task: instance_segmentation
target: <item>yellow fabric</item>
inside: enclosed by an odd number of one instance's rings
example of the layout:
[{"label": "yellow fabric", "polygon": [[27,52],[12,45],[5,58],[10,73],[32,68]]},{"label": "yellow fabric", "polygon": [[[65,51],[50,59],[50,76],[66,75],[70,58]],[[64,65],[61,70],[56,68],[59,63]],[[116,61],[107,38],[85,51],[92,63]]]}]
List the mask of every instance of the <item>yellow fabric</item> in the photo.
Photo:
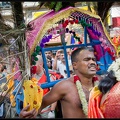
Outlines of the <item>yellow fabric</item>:
[{"label": "yellow fabric", "polygon": [[[7,82],[9,79],[8,85],[7,83],[8,90],[13,86],[14,86],[14,75],[12,78],[12,75],[8,74],[7,77]],[[13,87],[10,92],[9,95],[10,93],[10,102],[12,103],[13,102],[12,106],[14,107],[16,104],[15,100],[13,103],[14,97],[14,95],[12,93],[14,89],[15,88]],[[11,79],[10,80],[10,78],[11,78]]]},{"label": "yellow fabric", "polygon": [[36,84],[38,83],[38,80],[37,79],[33,77],[33,78],[30,80]]},{"label": "yellow fabric", "polygon": [[100,107],[99,107],[102,95],[100,91],[97,86],[95,86],[90,93],[88,107],[88,118],[104,118],[104,117],[101,110],[100,111]]},{"label": "yellow fabric", "polygon": [[24,80],[23,86],[24,98],[23,107],[26,107],[29,103],[30,105],[30,109],[28,110],[33,110],[31,109],[36,108],[37,112],[40,107],[42,102],[43,94],[43,89],[39,86],[36,84],[37,83],[31,80]]},{"label": "yellow fabric", "polygon": [[88,118],[120,118],[120,82],[117,82],[110,90],[107,94],[105,98],[104,97],[104,101],[101,106],[100,104],[102,96],[102,94],[99,90],[98,87],[94,87],[94,88],[91,92],[89,97],[88,110]]}]

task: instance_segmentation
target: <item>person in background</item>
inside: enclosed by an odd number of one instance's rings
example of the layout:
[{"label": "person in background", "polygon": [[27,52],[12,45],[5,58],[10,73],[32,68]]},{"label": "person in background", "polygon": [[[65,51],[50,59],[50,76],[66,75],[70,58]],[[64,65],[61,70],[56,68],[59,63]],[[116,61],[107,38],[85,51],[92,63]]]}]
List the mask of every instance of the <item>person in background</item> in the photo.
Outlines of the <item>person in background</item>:
[{"label": "person in background", "polygon": [[[60,74],[64,76],[64,78],[67,78],[67,76],[64,71],[65,69],[66,71],[66,65],[65,58],[63,50],[62,50],[60,55],[60,59],[61,61],[57,66],[56,71],[57,69],[60,73]],[[68,65],[69,67],[72,66],[71,60],[68,59]]]},{"label": "person in background", "polygon": [[47,63],[48,69],[52,69],[52,61],[51,57],[47,56]]},{"label": "person in background", "polygon": [[53,66],[54,59],[53,52],[51,51],[46,51],[45,54],[46,58],[47,58],[51,59],[52,65]]},{"label": "person in background", "polygon": [[93,89],[90,94],[88,106],[88,117],[91,118],[120,118],[120,67],[119,69],[120,63],[120,58],[118,58],[109,66],[107,75],[102,79],[101,80],[99,84],[93,88]]},{"label": "person in background", "polygon": [[[47,80],[45,72],[43,65],[43,60],[41,55],[37,55],[38,61],[36,63],[37,68],[36,72],[37,73],[33,75],[32,78],[36,78],[38,80],[38,84],[42,84],[47,82]],[[54,110],[56,103],[53,103],[53,106],[52,104],[47,106],[43,109],[39,115],[41,118],[55,118],[55,108]],[[43,96],[49,92],[50,90],[50,88],[47,88],[43,89]],[[53,81],[55,77],[52,75],[51,74],[50,80]],[[52,110],[51,108],[52,105]]]},{"label": "person in background", "polygon": [[62,49],[59,50],[58,49],[54,58],[54,61],[52,66],[54,66],[52,68],[54,69],[52,70],[57,70],[57,67],[60,62],[61,62],[60,58],[61,52],[62,54]]},{"label": "person in background", "polygon": [[[61,106],[60,101],[55,102],[54,104],[52,104],[51,108],[51,112],[48,113],[48,117],[49,119],[49,115],[50,117],[54,115],[53,112],[55,112],[55,117],[58,118],[62,118]],[[52,64],[51,57],[47,56],[47,61],[48,69],[51,69],[52,71]],[[54,71],[56,70],[53,71],[58,73],[58,71]],[[59,74],[60,74],[60,73],[59,72]]]},{"label": "person in background", "polygon": [[71,61],[71,52],[72,52],[70,48],[66,49],[69,61],[70,59]]},{"label": "person in background", "polygon": [[[56,111],[56,107],[58,107],[57,105],[58,103],[56,101],[55,103],[51,105],[51,110],[48,114],[48,118],[56,118],[58,116],[54,114],[57,112]],[[47,63],[48,69],[52,70],[52,60],[50,56],[46,56],[47,58]],[[55,80],[57,78],[52,78]],[[52,89],[51,87],[50,89]],[[59,109],[60,108],[58,108],[58,109]]]},{"label": "person in background", "polygon": [[[70,77],[74,75],[75,75],[72,65],[70,66],[69,67]],[[64,70],[64,71],[67,76],[67,70]]]},{"label": "person in background", "polygon": [[[75,75],[65,80],[63,80],[54,85],[50,92],[46,94],[43,98],[41,106],[39,109],[39,112],[44,108],[49,105],[55,102],[56,101],[60,100],[62,109],[63,118],[86,118],[88,117],[88,113],[87,112],[88,108],[87,103],[89,99],[89,95],[91,90],[95,85],[98,80],[96,76],[96,59],[94,53],[94,49],[90,47],[81,47],[73,51],[71,56],[72,64],[75,74]],[[38,113],[35,109],[28,111],[28,110],[30,106],[29,104],[28,106],[22,109],[19,115],[20,118],[35,118]]]}]

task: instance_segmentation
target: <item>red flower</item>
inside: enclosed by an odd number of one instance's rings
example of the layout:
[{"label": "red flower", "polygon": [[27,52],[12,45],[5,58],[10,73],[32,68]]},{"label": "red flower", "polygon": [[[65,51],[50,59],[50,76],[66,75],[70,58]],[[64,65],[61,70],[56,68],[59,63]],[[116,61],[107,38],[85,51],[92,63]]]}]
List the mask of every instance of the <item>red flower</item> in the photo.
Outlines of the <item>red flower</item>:
[{"label": "red flower", "polygon": [[74,24],[74,21],[72,20],[69,21],[71,22],[69,23]]},{"label": "red flower", "polygon": [[79,22],[76,18],[75,23],[77,24]]},{"label": "red flower", "polygon": [[69,21],[67,20],[65,22],[68,26]]},{"label": "red flower", "polygon": [[31,71],[32,74],[35,74],[36,72],[37,67],[36,66],[32,66]]},{"label": "red flower", "polygon": [[93,77],[92,81],[94,82],[98,80],[98,77]]},{"label": "red flower", "polygon": [[112,57],[114,54],[114,52],[111,52]]},{"label": "red flower", "polygon": [[62,24],[63,28],[66,28],[67,24],[65,23]]},{"label": "red flower", "polygon": [[[74,82],[75,84],[78,79],[80,82],[80,79],[77,75],[75,76],[74,77]],[[92,82],[93,80],[93,83],[98,80],[98,77],[93,77]]]},{"label": "red flower", "polygon": [[74,76],[74,82],[75,84],[77,80],[80,80],[78,76]]}]

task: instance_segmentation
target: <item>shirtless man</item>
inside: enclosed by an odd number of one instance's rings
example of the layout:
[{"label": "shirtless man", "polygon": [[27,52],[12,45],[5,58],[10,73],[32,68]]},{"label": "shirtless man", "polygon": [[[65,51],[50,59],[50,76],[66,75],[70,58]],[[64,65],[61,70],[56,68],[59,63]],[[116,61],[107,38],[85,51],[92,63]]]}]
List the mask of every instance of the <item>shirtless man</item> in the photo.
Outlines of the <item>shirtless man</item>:
[{"label": "shirtless man", "polygon": [[[39,112],[44,108],[49,105],[55,102],[56,101],[60,100],[62,109],[63,118],[83,118],[87,117],[84,113],[82,107],[80,97],[79,97],[77,88],[74,82],[74,75],[66,80],[63,80],[54,85],[53,89],[47,94],[43,97],[42,105],[41,106],[39,110]],[[88,90],[94,86],[94,85],[92,81],[93,78],[96,73],[96,59],[94,55],[94,51],[92,48],[88,47],[81,47],[72,52],[71,58],[74,71],[75,71],[75,73],[80,79],[83,91],[84,91],[86,98],[87,102],[89,98],[89,96],[90,90]],[[23,108],[19,116],[21,118],[35,118],[37,114],[38,114],[36,110],[34,109],[30,111],[26,111],[29,109],[29,105],[25,108]]]}]

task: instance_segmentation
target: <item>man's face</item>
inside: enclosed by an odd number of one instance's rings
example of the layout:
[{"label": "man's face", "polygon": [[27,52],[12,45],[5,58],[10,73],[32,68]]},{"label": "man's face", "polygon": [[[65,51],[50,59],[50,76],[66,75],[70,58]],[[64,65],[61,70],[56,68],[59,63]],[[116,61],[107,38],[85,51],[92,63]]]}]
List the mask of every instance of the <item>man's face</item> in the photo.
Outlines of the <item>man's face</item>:
[{"label": "man's face", "polygon": [[37,60],[36,64],[37,70],[36,68],[36,73],[39,74],[42,72],[43,68],[43,63],[42,62],[38,62]]},{"label": "man's face", "polygon": [[77,60],[78,61],[74,63],[76,64],[73,64],[74,69],[76,70],[81,74],[85,76],[92,76],[96,74],[96,70],[97,64],[96,63],[96,59],[93,52],[91,52],[87,50],[82,50],[78,55]]},{"label": "man's face", "polygon": [[52,64],[51,60],[47,59],[47,64],[48,68],[51,68]]},{"label": "man's face", "polygon": [[66,62],[65,61],[64,53],[61,53],[60,55],[60,59],[62,62]]},{"label": "man's face", "polygon": [[67,51],[67,53],[70,57],[71,56],[71,52],[69,48]]},{"label": "man's face", "polygon": [[56,54],[58,60],[59,59],[60,61],[61,57],[62,50],[58,50]]},{"label": "man's face", "polygon": [[51,51],[47,51],[45,52],[46,58],[47,56],[52,57],[52,52]]}]

